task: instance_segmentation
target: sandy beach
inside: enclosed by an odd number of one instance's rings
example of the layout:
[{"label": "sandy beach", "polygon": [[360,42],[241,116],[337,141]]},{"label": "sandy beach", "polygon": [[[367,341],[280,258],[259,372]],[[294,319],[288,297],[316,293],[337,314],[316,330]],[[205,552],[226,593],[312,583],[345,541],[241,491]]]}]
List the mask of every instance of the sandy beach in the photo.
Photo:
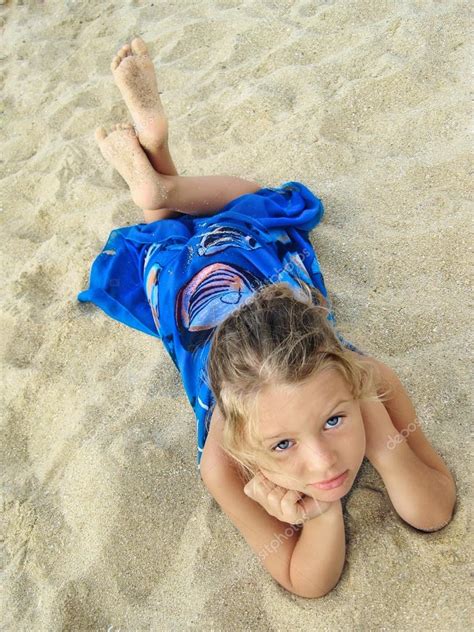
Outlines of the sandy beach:
[{"label": "sandy beach", "polygon": [[[0,218],[3,232],[0,323],[2,356],[2,578],[1,629],[10,632],[236,630],[269,631],[453,631],[469,629],[473,614],[469,592],[471,551],[469,430],[472,418],[470,346],[472,265],[472,111],[468,94],[472,85],[472,14],[466,1],[300,0],[105,1],[32,1],[0,2],[2,103],[3,126]],[[452,523],[437,533],[422,533],[403,522],[395,512],[377,471],[365,460],[354,487],[344,499],[347,550],[344,571],[336,588],[323,599],[307,600],[288,593],[272,579],[204,486],[196,469],[195,419],[176,369],[160,341],[116,322],[91,304],[79,304],[76,294],[87,287],[91,263],[114,228],[143,222],[142,213],[131,200],[126,183],[101,156],[94,139],[94,128],[131,120],[110,72],[111,55],[137,34],[147,42],[156,67],[162,102],[169,118],[170,147],[180,175],[226,174],[247,178],[272,187],[290,180],[301,181],[324,201],[325,220],[311,234],[342,334],[352,343],[394,368],[413,399],[424,432],[456,478],[458,498]]]}]

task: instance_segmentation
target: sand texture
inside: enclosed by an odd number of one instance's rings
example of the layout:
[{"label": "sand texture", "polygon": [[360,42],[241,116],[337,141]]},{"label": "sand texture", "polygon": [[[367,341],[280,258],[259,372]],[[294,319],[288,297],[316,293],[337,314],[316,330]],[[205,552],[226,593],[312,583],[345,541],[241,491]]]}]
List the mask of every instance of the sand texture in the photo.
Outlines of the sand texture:
[{"label": "sand texture", "polygon": [[[469,353],[472,189],[471,116],[472,15],[467,0],[310,0],[57,1],[0,3],[2,100],[1,247],[2,444],[2,631],[271,631],[350,631],[467,630],[472,619],[469,595],[470,506],[469,428],[472,417]],[[93,305],[78,303],[76,294],[87,287],[90,266],[113,228],[143,222],[122,178],[103,160],[93,138],[95,127],[130,120],[108,66],[115,50],[138,34],[149,44],[169,122],[171,151],[181,175],[230,174],[274,186],[293,179],[302,182],[325,202],[325,220],[311,234],[343,336],[395,369],[414,401],[424,432],[454,474],[459,494],[452,522],[440,532],[422,533],[405,524],[394,511],[380,476],[366,460],[345,502],[346,564],[338,586],[323,599],[303,600],[283,590],[260,564],[236,528],[211,497],[196,472],[195,419],[174,364],[158,340],[113,321]]]}]

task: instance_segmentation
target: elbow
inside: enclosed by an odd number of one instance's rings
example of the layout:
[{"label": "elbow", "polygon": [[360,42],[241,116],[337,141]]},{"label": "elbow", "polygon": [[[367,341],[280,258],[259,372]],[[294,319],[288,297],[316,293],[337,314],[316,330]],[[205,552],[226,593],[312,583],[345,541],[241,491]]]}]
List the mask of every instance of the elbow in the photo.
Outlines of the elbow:
[{"label": "elbow", "polygon": [[456,497],[456,488],[453,481],[448,481],[446,490],[435,507],[427,508],[422,511],[417,507],[418,511],[414,511],[415,508],[411,507],[410,517],[408,514],[405,516],[399,514],[402,519],[415,529],[425,532],[432,532],[441,530],[450,523],[455,513]]},{"label": "elbow", "polygon": [[319,599],[325,596],[330,593],[333,589],[335,587],[333,587],[328,590],[321,593],[319,592],[315,594],[311,594],[307,595],[305,594],[299,596],[302,597],[310,599]]},{"label": "elbow", "polygon": [[448,525],[451,521],[453,516],[453,512],[447,518],[440,520],[432,521],[429,523],[421,526],[417,525],[411,525],[415,528],[420,531],[428,533],[438,531],[442,529]]},{"label": "elbow", "polygon": [[308,584],[302,585],[296,585],[292,583],[291,587],[285,586],[288,591],[297,596],[308,599],[318,599],[323,597],[330,593],[334,589],[338,583],[340,578],[340,574],[336,581],[331,582],[330,584],[324,587],[318,586],[309,586]]},{"label": "elbow", "polygon": [[332,591],[335,586],[333,586],[328,589],[323,591],[320,590],[299,588],[299,589],[292,588],[287,590],[293,594],[299,597],[309,599],[317,599],[325,596]]},{"label": "elbow", "polygon": [[450,511],[446,511],[442,514],[433,515],[429,517],[424,517],[423,521],[405,521],[411,526],[416,529],[423,532],[433,532],[438,531],[442,529],[448,525],[451,521],[454,515],[454,507],[455,501],[452,505],[449,510]]}]

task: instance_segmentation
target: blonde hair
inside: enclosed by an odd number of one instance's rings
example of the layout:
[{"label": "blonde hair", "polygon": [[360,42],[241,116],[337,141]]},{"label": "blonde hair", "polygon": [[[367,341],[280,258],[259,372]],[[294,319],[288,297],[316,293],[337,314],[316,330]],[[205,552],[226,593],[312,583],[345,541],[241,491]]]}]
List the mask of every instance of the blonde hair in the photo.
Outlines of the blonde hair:
[{"label": "blonde hair", "polygon": [[326,317],[330,312],[326,299],[319,290],[299,280],[300,288],[294,288],[284,281],[263,286],[215,328],[208,358],[208,372],[209,384],[224,418],[222,447],[227,454],[241,465],[248,481],[258,472],[258,464],[267,463],[274,465],[274,461],[261,444],[256,411],[258,394],[268,385],[296,385],[314,377],[323,370],[331,367],[337,370],[345,380],[355,400],[385,401],[387,391],[377,395],[378,384],[372,366],[353,357],[338,339],[335,330]]}]

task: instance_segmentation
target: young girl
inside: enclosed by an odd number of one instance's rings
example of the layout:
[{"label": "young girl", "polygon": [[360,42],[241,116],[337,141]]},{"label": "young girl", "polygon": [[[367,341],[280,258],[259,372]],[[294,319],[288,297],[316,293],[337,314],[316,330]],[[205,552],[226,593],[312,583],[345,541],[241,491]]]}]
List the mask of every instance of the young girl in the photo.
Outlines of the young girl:
[{"label": "young girl", "polygon": [[197,463],[204,484],[278,583],[297,595],[314,598],[325,595],[338,583],[345,561],[345,537],[341,499],[349,492],[365,456],[381,475],[394,508],[403,520],[419,530],[437,531],[452,520],[456,491],[452,474],[424,436],[409,396],[393,370],[350,344],[339,334],[319,264],[307,234],[319,223],[324,213],[321,201],[303,184],[289,181],[278,188],[262,188],[259,184],[228,176],[178,177],[168,146],[168,126],[159,97],[153,64],[140,37],[120,49],[110,66],[135,125],[120,124],[109,134],[101,127],[95,133],[102,154],[118,171],[129,185],[133,201],[144,210],[145,223],[115,229],[92,266],[89,289],[77,295],[80,301],[92,301],[114,319],[161,339],[179,372],[197,421]]}]

